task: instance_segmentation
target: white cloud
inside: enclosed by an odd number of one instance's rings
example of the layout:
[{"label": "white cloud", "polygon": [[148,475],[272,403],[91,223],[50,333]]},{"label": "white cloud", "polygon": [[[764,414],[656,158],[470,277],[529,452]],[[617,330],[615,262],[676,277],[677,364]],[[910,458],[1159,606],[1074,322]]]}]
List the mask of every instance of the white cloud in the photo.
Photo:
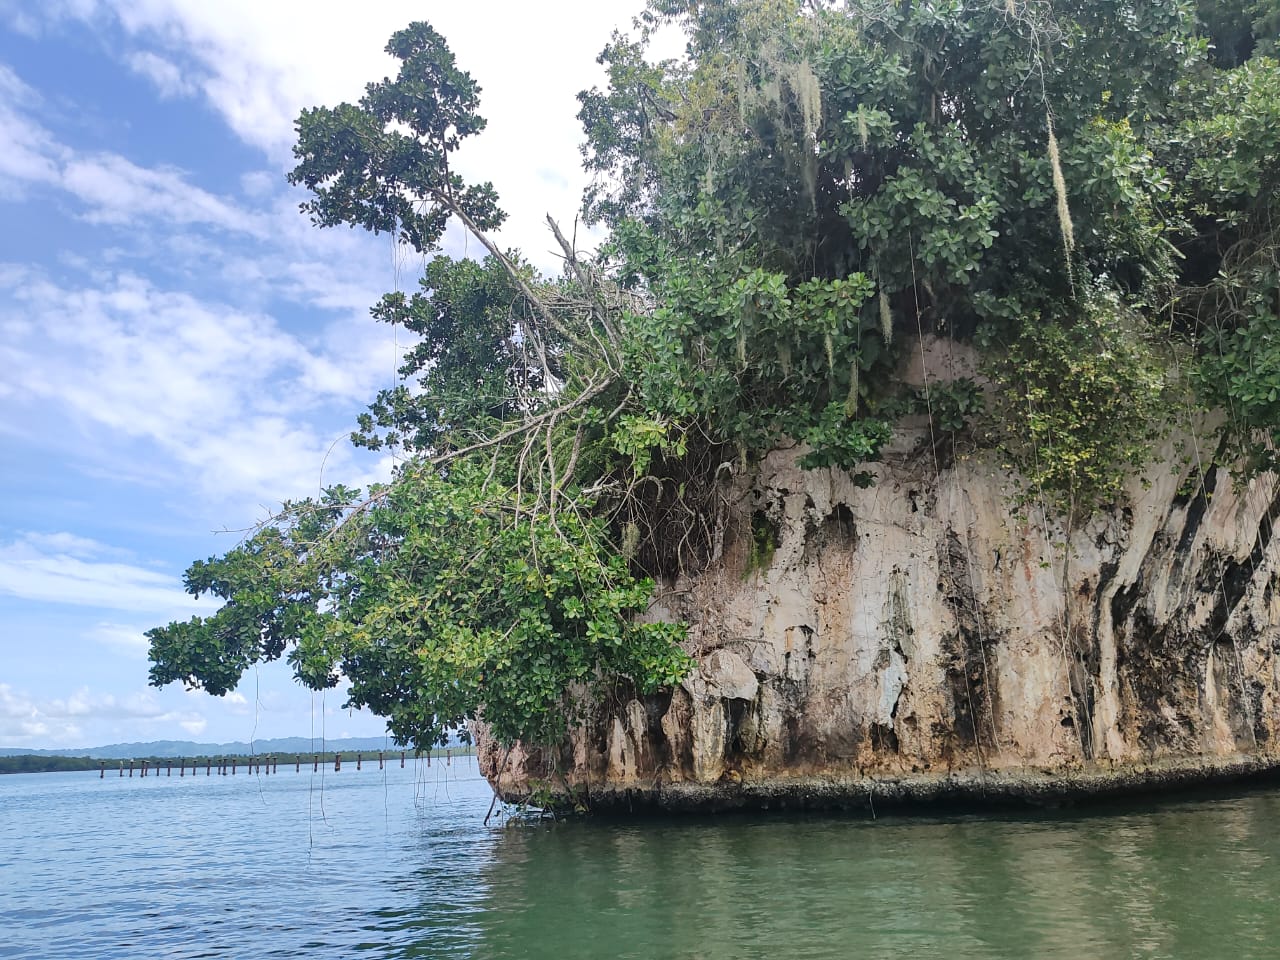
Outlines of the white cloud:
[{"label": "white cloud", "polygon": [[105,555],[123,555],[125,551],[89,538],[66,532],[43,533],[31,532],[24,535],[22,539],[30,547],[43,552],[60,554],[82,559]]},{"label": "white cloud", "polygon": [[77,748],[189,736],[219,742],[314,734],[331,738],[340,735],[325,722],[339,719],[356,736],[378,736],[385,732],[385,722],[363,711],[336,710],[346,694],[343,690],[312,694],[296,686],[279,663],[258,670],[244,684],[245,693],[233,692],[219,698],[173,685],[162,689],[148,687],[116,693],[102,691],[95,682],[69,682],[70,693],[39,695],[8,682],[0,682],[0,747]]},{"label": "white cloud", "polygon": [[67,152],[42,126],[31,119],[26,111],[38,105],[39,96],[4,64],[0,64],[0,142],[6,145],[0,152],[0,199],[17,199],[27,184],[55,182],[59,175],[58,164]]},{"label": "white cloud", "polygon": [[190,184],[179,170],[143,168],[120,156],[104,153],[74,158],[65,164],[58,180],[59,185],[82,201],[89,208],[85,218],[91,222],[121,225],[151,220],[159,220],[177,224],[202,224],[256,236],[264,236],[265,228],[258,217]]},{"label": "white cloud", "polygon": [[100,622],[87,631],[86,637],[126,656],[145,659],[149,646],[145,636],[146,628],[108,622]]},{"label": "white cloud", "polygon": [[134,739],[168,738],[176,726],[196,735],[206,728],[208,721],[198,710],[178,709],[162,701],[171,699],[149,690],[122,696],[94,692],[85,685],[65,697],[37,698],[6,683],[0,683],[0,745],[19,747],[86,747],[100,745],[122,737]]},{"label": "white cloud", "polygon": [[197,89],[195,85],[175,63],[151,51],[136,51],[127,55],[126,62],[134,72],[150,80],[156,87],[162,98],[171,98],[193,95]]},{"label": "white cloud", "polygon": [[[0,361],[9,372],[14,393],[0,402],[20,424],[34,406],[58,413],[78,425],[82,439],[64,437],[83,456],[101,456],[115,472],[146,482],[121,438],[141,441],[163,456],[146,458],[152,482],[192,484],[214,501],[246,500],[268,503],[317,492],[322,462],[332,480],[343,480],[360,468],[349,445],[333,441],[344,437],[355,415],[379,385],[390,380],[391,351],[337,330],[313,348],[281,329],[271,317],[200,301],[186,293],[161,290],[137,276],[104,277],[101,286],[70,290],[31,275],[8,291],[8,308],[0,300],[0,323],[11,322],[16,335],[0,345]],[[318,428],[312,415],[326,403],[347,412],[330,431]],[[377,334],[367,320],[360,331]],[[106,441],[95,450],[94,438]]]},{"label": "white cloud", "polygon": [[0,63],[0,141],[7,145],[0,153],[0,199],[18,199],[30,185],[50,185],[67,192],[86,205],[85,219],[90,222],[122,225],[154,220],[177,225],[199,224],[258,237],[266,236],[267,228],[261,217],[193,185],[182,171],[168,168],[144,168],[115,153],[79,153],[58,140],[31,115],[41,106],[41,98],[10,69]]},{"label": "white cloud", "polygon": [[14,32],[24,36],[34,38],[39,36],[42,24],[38,16],[34,16],[17,5],[17,0],[0,0],[0,13],[5,19],[5,23]]},{"label": "white cloud", "polygon": [[186,594],[177,577],[133,564],[97,556],[117,551],[95,550],[88,546],[93,542],[70,534],[61,533],[52,535],[28,534],[0,545],[0,593],[34,601],[149,613],[159,619],[213,609],[218,604],[210,598],[198,600]]},{"label": "white cloud", "polygon": [[241,175],[241,188],[248,197],[260,199],[272,195],[279,187],[282,177],[275,172],[263,170],[254,170]]}]

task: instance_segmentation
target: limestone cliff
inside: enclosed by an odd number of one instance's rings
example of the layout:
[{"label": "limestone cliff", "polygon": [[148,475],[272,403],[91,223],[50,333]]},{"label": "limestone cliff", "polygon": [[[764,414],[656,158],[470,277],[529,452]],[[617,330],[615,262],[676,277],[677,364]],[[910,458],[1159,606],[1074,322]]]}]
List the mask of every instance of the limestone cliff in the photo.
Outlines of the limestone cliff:
[{"label": "limestone cliff", "polygon": [[871,804],[909,798],[1055,797],[1249,772],[1280,765],[1280,599],[1272,521],[1280,502],[1274,475],[1237,485],[1223,466],[1195,470],[1213,460],[1212,435],[1171,440],[1159,461],[1129,483],[1127,502],[1069,533],[1037,507],[1015,508],[1014,480],[991,455],[940,453],[923,429],[904,429],[865,489],[840,470],[799,470],[797,450],[775,452],[734,493],[736,508],[721,554],[708,571],[661,588],[653,615],[687,620],[699,670],[675,692],[639,699],[621,690],[554,752],[481,743],[482,768],[504,798],[518,800],[540,790],[575,794],[597,806],[712,808],[732,806]]}]

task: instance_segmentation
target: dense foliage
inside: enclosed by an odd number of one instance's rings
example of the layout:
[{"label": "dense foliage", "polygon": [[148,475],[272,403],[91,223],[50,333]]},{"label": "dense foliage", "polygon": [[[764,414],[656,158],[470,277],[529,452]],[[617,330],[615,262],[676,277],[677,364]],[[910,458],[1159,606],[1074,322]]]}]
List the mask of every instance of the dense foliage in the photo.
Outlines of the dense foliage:
[{"label": "dense foliage", "polygon": [[[798,0],[652,0],[631,36],[615,35],[601,56],[610,82],[580,95],[586,168],[595,176],[583,212],[610,229],[605,248],[585,259],[564,242],[564,274],[546,278],[486,235],[504,219],[491,185],[467,185],[450,167],[451,155],[482,128],[478,88],[426,23],[396,33],[387,49],[403,63],[398,77],[370,85],[360,103],[303,112],[292,181],[313,191],[305,209],[319,226],[359,225],[429,254],[455,218],[485,246],[483,262],[434,259],[414,294],[389,293],[372,313],[417,335],[395,388],[382,392],[359,422],[355,443],[397,448],[404,462],[388,486],[292,504],[227,555],[191,566],[187,587],[225,601],[218,614],[152,630],[152,680],[229,691],[250,664],[288,655],[300,680],[315,688],[350,679],[352,701],[385,714],[400,740],[424,744],[480,714],[501,740],[555,741],[580,705],[613,686],[640,692],[677,682],[691,662],[679,645],[684,629],[645,614],[655,579],[694,571],[714,557],[726,531],[725,484],[776,445],[802,441],[804,467],[852,470],[876,458],[902,413],[926,411],[939,431],[997,445],[1035,497],[1072,525],[1120,495],[1123,475],[1148,459],[1162,428],[1199,410],[1226,409],[1229,436],[1255,467],[1269,466],[1280,426],[1280,67],[1274,59],[1280,0],[991,0],[802,2]],[[928,335],[975,342],[986,359],[983,377],[915,392],[898,380],[905,348]],[[685,32],[686,56],[658,63],[647,55],[651,35],[674,24]]]}]

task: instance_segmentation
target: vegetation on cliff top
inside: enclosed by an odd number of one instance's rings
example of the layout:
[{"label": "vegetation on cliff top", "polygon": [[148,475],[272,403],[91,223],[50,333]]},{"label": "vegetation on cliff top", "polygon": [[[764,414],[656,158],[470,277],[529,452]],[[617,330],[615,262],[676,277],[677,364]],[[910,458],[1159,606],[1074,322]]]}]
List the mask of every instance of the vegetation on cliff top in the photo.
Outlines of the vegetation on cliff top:
[{"label": "vegetation on cliff top", "polygon": [[[1231,440],[1257,469],[1271,465],[1280,416],[1280,68],[1274,57],[1280,0],[821,2],[794,0],[653,0],[631,35],[616,34],[601,55],[610,82],[580,95],[585,165],[595,176],[583,213],[611,231],[603,250],[584,258],[564,242],[564,273],[545,277],[486,235],[504,220],[491,184],[465,184],[450,159],[483,128],[478,87],[427,23],[412,24],[389,41],[400,74],[369,86],[360,102],[302,112],[291,180],[313,192],[304,208],[319,226],[359,225],[431,254],[450,220],[459,221],[488,251],[482,262],[434,259],[414,294],[388,293],[371,312],[416,334],[396,388],[378,395],[352,440],[401,455],[393,481],[365,492],[339,487],[284,508],[228,554],[191,565],[186,586],[224,601],[217,614],[151,630],[152,681],[230,691],[251,664],[287,655],[302,683],[321,689],[349,677],[352,702],[383,714],[400,741],[425,746],[480,712],[499,740],[555,741],[578,708],[611,684],[644,691],[676,683],[691,665],[679,644],[684,628],[644,616],[655,581],[709,562],[724,534],[726,481],[782,442],[805,441],[805,467],[853,470],[876,458],[896,418],[922,402],[896,379],[903,342],[929,333],[977,343],[995,389],[940,384],[923,399],[939,431],[977,430],[1023,470],[1030,494],[1074,522],[1119,495],[1122,475],[1144,461],[1168,410],[1226,409]],[[687,56],[655,63],[646,54],[652,32],[673,23],[685,31]]]}]

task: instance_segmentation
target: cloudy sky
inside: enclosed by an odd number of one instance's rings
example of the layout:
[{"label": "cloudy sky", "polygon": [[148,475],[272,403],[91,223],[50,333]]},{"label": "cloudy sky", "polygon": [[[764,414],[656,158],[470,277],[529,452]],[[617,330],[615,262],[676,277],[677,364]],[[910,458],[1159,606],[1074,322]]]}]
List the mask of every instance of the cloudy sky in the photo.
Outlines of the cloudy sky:
[{"label": "cloudy sky", "polygon": [[[640,3],[591,0],[340,3],[240,0],[0,0],[0,746],[67,747],[150,739],[240,740],[291,735],[379,735],[381,720],[340,709],[341,695],[313,696],[293,683],[281,664],[261,668],[227,698],[147,687],[146,628],[210,609],[182,593],[181,573],[192,559],[222,552],[281,499],[313,494],[322,483],[356,483],[386,474],[388,464],[345,444],[355,417],[378,388],[391,385],[402,341],[368,319],[368,308],[384,290],[412,287],[423,264],[380,239],[342,229],[319,232],[296,209],[302,195],[287,186],[293,121],[302,107],[358,99],[365,82],[394,72],[382,48],[391,32],[418,18],[432,21],[483,88],[482,112],[491,123],[459,159],[464,177],[494,182],[511,219],[499,240],[550,266],[545,213],[571,224],[582,185],[574,93],[602,78],[594,59],[614,26],[626,26]],[[463,256],[475,249],[454,236],[448,252]]]}]

